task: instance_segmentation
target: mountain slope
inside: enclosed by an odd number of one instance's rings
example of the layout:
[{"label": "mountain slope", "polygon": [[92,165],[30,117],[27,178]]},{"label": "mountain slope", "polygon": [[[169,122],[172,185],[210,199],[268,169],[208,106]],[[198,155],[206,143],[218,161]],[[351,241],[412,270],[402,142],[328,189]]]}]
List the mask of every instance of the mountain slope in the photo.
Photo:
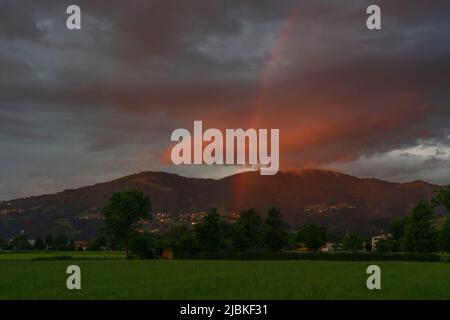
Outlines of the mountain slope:
[{"label": "mountain slope", "polygon": [[205,211],[214,206],[225,212],[238,212],[243,209],[253,207],[263,214],[271,207],[280,208],[288,223],[293,226],[309,222],[316,222],[328,225],[333,232],[353,231],[371,234],[385,231],[391,220],[404,215],[418,200],[431,198],[437,186],[421,182],[400,184],[387,182],[375,179],[361,179],[344,174],[329,171],[308,169],[296,171],[281,172],[274,176],[262,176],[257,172],[248,172],[234,175],[219,180],[182,177],[178,175],[159,172],[145,172],[128,176],[108,182],[48,195],[19,199],[0,203],[0,237],[6,238],[16,236],[20,230],[25,230],[31,237],[44,236],[49,233],[65,232],[75,239],[92,239],[98,236],[102,224],[101,210],[113,192],[131,188],[140,189],[151,197],[153,204],[153,212],[164,212],[173,217],[186,213]]}]

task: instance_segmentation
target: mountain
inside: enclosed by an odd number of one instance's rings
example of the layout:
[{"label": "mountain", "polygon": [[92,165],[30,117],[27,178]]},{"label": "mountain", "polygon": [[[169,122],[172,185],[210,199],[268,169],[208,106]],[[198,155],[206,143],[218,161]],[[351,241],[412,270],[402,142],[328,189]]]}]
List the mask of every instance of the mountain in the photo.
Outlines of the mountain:
[{"label": "mountain", "polygon": [[170,217],[178,217],[183,214],[205,211],[213,207],[219,208],[225,213],[235,213],[247,208],[254,208],[263,215],[272,207],[278,207],[291,227],[308,222],[315,222],[327,225],[332,232],[358,232],[368,234],[374,234],[386,231],[392,219],[404,216],[418,200],[431,198],[438,186],[419,181],[408,183],[392,183],[375,179],[362,179],[336,172],[313,169],[281,172],[273,176],[262,176],[257,172],[247,172],[229,176],[219,180],[183,177],[178,175],[160,172],[145,172],[128,176],[108,182],[52,194],[0,202],[0,237],[6,238],[15,237],[22,229],[32,238],[39,236],[44,237],[49,233],[55,234],[63,232],[76,240],[89,240],[98,236],[102,221],[101,209],[114,192],[125,189],[133,188],[142,190],[152,198],[153,212],[165,213]]}]

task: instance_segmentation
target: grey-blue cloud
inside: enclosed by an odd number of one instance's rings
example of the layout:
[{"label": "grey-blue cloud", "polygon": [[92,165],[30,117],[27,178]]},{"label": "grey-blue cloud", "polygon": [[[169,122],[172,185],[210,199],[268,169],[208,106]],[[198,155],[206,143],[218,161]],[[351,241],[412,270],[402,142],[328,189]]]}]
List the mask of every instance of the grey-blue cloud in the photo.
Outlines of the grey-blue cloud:
[{"label": "grey-blue cloud", "polygon": [[[195,118],[207,120],[209,125],[240,126],[257,117],[260,125],[280,127],[282,134],[282,158],[287,166],[328,166],[343,162],[342,169],[362,176],[391,177],[396,175],[398,180],[421,178],[440,183],[450,180],[449,160],[441,158],[436,163],[431,156],[412,161],[408,171],[397,165],[389,152],[428,143],[448,145],[450,65],[450,3],[446,1],[376,1],[382,6],[383,30],[372,32],[365,29],[365,9],[371,1],[340,1],[194,0],[188,2],[171,0],[146,1],[78,1],[83,13],[83,31],[71,32],[65,29],[65,8],[71,1],[20,1],[0,0],[0,177],[0,199],[50,192],[100,181],[141,170],[167,170],[196,176],[219,176],[229,173],[229,168],[173,168],[161,163],[159,157],[167,147],[170,131],[180,126],[189,126]],[[439,167],[439,178],[430,173],[430,162]],[[383,160],[375,163],[373,156]]]}]

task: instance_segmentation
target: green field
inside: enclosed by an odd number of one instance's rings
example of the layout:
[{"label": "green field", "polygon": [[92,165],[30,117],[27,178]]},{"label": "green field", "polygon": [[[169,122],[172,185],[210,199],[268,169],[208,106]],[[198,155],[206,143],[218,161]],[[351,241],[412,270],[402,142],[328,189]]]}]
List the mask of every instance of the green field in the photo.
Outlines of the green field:
[{"label": "green field", "polygon": [[[166,261],[144,260],[125,260],[122,253],[63,253],[54,252],[50,253],[22,253],[0,254],[0,299],[450,299],[450,263],[400,262],[379,262],[285,261],[230,261],[180,260]],[[382,270],[382,290],[369,291],[366,287],[366,267],[371,264],[378,264]],[[82,290],[69,291],[66,287],[66,267],[72,264],[80,265],[82,272]]]},{"label": "green field", "polygon": [[76,251],[70,252],[46,251],[38,252],[31,251],[29,252],[17,252],[10,253],[4,252],[0,252],[0,264],[4,261],[20,261],[25,260],[30,261],[53,260],[70,260],[74,259],[79,260],[104,260],[119,259],[123,260],[125,257],[125,253],[118,251],[114,252],[92,251],[80,252]]}]

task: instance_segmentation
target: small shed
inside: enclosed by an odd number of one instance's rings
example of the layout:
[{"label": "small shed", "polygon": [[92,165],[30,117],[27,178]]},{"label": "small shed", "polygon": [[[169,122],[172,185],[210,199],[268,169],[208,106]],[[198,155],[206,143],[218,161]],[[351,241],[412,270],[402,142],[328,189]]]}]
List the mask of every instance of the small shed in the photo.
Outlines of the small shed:
[{"label": "small shed", "polygon": [[173,260],[173,252],[171,248],[157,248],[156,250],[157,256],[158,258],[166,260]]}]

